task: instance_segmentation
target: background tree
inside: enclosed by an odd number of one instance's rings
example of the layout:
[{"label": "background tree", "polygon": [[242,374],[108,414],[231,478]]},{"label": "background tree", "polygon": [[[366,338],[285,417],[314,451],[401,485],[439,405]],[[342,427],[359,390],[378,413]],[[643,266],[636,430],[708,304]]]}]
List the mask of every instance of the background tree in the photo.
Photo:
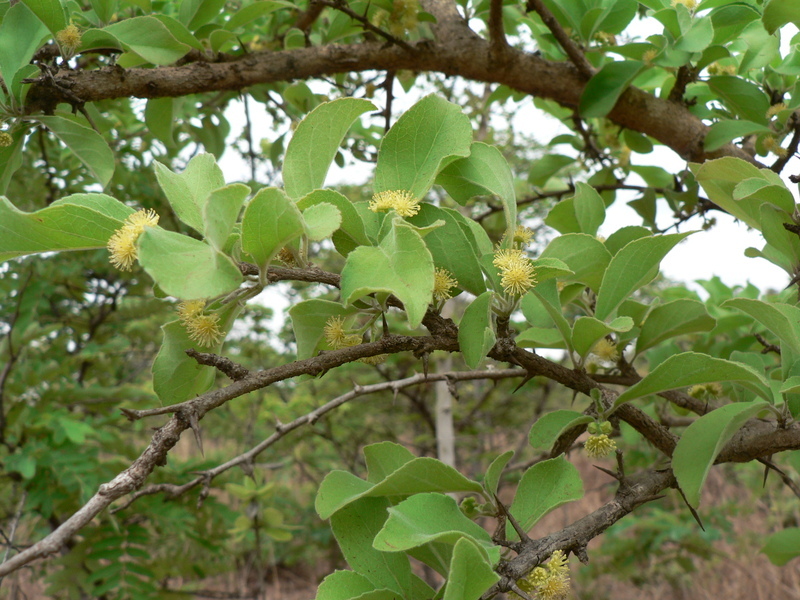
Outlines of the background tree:
[{"label": "background tree", "polygon": [[[56,597],[166,597],[227,583],[229,594],[263,595],[270,569],[299,563],[341,566],[330,531],[353,571],[332,572],[319,587],[318,598],[487,598],[510,590],[522,597],[559,598],[569,593],[569,556],[620,571],[630,567],[630,547],[688,571],[684,550],[706,558],[727,524],[702,509],[701,491],[713,464],[735,464],[746,481],[756,462],[793,501],[757,543],[779,565],[800,553],[797,472],[800,333],[796,289],[768,293],[705,281],[707,298],[658,278],[660,260],[692,231],[677,232],[685,220],[713,226],[712,211],[727,212],[764,235],[765,247],[747,251],[784,268],[790,280],[800,271],[798,209],[780,174],[798,147],[797,43],[779,44],[783,26],[800,23],[794,0],[688,0],[372,1],[92,1],[27,0],[0,4],[0,192],[1,319],[0,444],[4,556],[0,576]],[[582,478],[576,464],[599,460],[615,485],[598,508],[545,531],[532,528],[551,510],[584,497]],[[530,99],[569,129],[540,148],[507,123]],[[610,206],[624,190],[643,223],[596,237]],[[333,160],[375,173],[363,187],[322,188]],[[259,297],[267,289],[289,298],[291,327],[276,333]],[[247,184],[230,182],[216,162],[226,151],[238,150],[251,171]],[[646,159],[656,145],[669,148],[689,164],[674,173]],[[445,389],[454,396],[455,466],[435,459],[450,442]],[[412,89],[418,102],[400,115],[393,102]],[[618,521],[601,553],[586,547]],[[230,117],[245,123],[231,150]],[[673,216],[672,233],[657,227],[664,208]],[[268,114],[269,131],[256,131],[255,114]],[[672,555],[659,541],[666,536],[682,551]],[[196,448],[178,442],[189,429]]]}]

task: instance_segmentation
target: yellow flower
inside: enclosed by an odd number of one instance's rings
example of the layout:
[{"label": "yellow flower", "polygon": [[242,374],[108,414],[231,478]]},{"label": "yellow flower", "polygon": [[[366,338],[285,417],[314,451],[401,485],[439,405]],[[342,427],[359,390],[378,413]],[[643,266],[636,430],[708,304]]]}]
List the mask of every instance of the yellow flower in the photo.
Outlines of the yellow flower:
[{"label": "yellow flower", "polygon": [[534,267],[527,258],[526,261],[514,266],[508,268],[502,273],[501,284],[505,292],[511,296],[523,296],[535,283]]},{"label": "yellow flower", "polygon": [[549,562],[545,567],[536,567],[525,579],[521,579],[517,583],[521,590],[529,593],[535,592],[538,598],[544,600],[562,600],[567,597],[570,590],[569,570],[567,565],[568,561],[563,551],[558,550],[553,553]]},{"label": "yellow flower", "polygon": [[438,302],[452,298],[450,290],[458,285],[458,282],[452,277],[450,272],[443,268],[436,268],[434,278],[433,299]]},{"label": "yellow flower", "polygon": [[493,265],[502,270],[519,263],[518,262],[525,257],[522,249],[513,248],[508,249],[497,249],[494,254]]},{"label": "yellow flower", "polygon": [[56,40],[61,48],[65,58],[70,58],[81,44],[81,33],[77,26],[71,24],[56,33]]},{"label": "yellow flower", "polygon": [[699,399],[706,399],[719,397],[723,391],[722,385],[716,381],[712,383],[700,384],[694,385],[688,390],[688,394],[693,397]]},{"label": "yellow flower", "polygon": [[136,229],[138,233],[143,232],[145,227],[151,227],[157,225],[159,221],[159,217],[153,209],[142,209],[131,215],[126,219],[125,223]]},{"label": "yellow flower", "polygon": [[146,227],[152,227],[158,223],[159,218],[153,209],[141,210],[128,216],[123,223],[122,227],[114,232],[107,243],[107,248],[110,254],[109,262],[117,268],[124,271],[129,271],[138,257],[138,250],[136,246],[136,241]]},{"label": "yellow flower", "polygon": [[344,327],[344,318],[340,316],[333,316],[328,319],[323,330],[324,337],[330,346],[334,349],[339,349],[360,344],[362,340],[358,335],[349,333]]},{"label": "yellow flower", "polygon": [[366,357],[359,359],[359,362],[370,365],[375,366],[383,363],[386,361],[387,355],[385,354],[382,354],[373,356],[369,357]]},{"label": "yellow flower", "polygon": [[185,326],[198,316],[202,314],[206,304],[205,300],[191,300],[182,302],[179,304],[177,310],[180,322]]},{"label": "yellow flower", "polygon": [[671,0],[672,7],[676,7],[678,4],[685,6],[691,13],[695,10],[697,6],[697,0]]},{"label": "yellow flower", "polygon": [[526,246],[532,241],[534,234],[532,230],[526,227],[520,225],[516,227],[513,239],[513,243],[517,244],[520,246]]},{"label": "yellow flower", "polygon": [[771,135],[764,136],[763,143],[764,149],[780,157],[786,156],[787,150],[781,146],[775,137]]},{"label": "yellow flower", "polygon": [[123,226],[112,235],[107,244],[107,248],[110,253],[109,261],[115,267],[123,271],[129,271],[139,255],[135,243],[139,235],[131,227]]},{"label": "yellow flower", "polygon": [[590,435],[584,445],[587,455],[591,458],[604,458],[616,450],[616,443],[605,434],[600,434],[598,435]]},{"label": "yellow flower", "polygon": [[375,194],[369,204],[369,209],[375,212],[385,212],[389,210],[393,210],[399,215],[403,217],[408,217],[416,215],[420,211],[419,200],[415,198],[411,192],[404,190],[389,190]]},{"label": "yellow flower", "polygon": [[642,60],[647,66],[652,66],[654,60],[658,55],[658,50],[654,49],[650,49],[645,52],[642,56]]},{"label": "yellow flower", "polygon": [[616,344],[610,341],[606,338],[602,338],[596,343],[591,352],[593,354],[603,361],[612,362],[616,362],[619,358],[619,353]]},{"label": "yellow flower", "polygon": [[223,337],[223,333],[219,326],[219,315],[215,313],[209,314],[201,314],[196,316],[186,323],[186,329],[189,335],[189,338],[204,347],[210,347],[219,343]]},{"label": "yellow flower", "polygon": [[782,102],[775,104],[770,106],[766,113],[767,119],[770,119],[779,113],[787,108],[786,104]]},{"label": "yellow flower", "polygon": [[13,142],[13,137],[9,133],[5,132],[0,132],[0,147],[6,147],[10,146]]}]

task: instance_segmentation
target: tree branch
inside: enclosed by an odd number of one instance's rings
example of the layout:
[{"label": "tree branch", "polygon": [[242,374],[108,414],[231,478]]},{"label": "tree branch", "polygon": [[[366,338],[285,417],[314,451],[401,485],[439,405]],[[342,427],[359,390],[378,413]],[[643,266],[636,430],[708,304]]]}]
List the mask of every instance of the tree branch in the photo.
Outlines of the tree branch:
[{"label": "tree branch", "polygon": [[436,381],[447,380],[463,381],[483,379],[496,380],[524,376],[525,372],[520,369],[506,369],[502,370],[482,370],[458,372],[450,372],[425,375],[419,374],[407,378],[364,386],[356,385],[353,390],[336,398],[287,424],[277,424],[276,432],[246,452],[212,469],[203,472],[196,478],[182,485],[164,484],[151,485],[137,492],[121,506],[113,509],[112,513],[125,509],[142,496],[164,493],[170,498],[174,498],[205,482],[209,482],[222,473],[236,466],[251,462],[262,452],[293,431],[305,425],[312,425],[329,412],[354,399],[367,395],[389,390],[397,391],[404,388]]},{"label": "tree branch", "polygon": [[595,70],[586,58],[583,52],[566,33],[561,25],[541,0],[528,0],[526,8],[527,12],[535,11],[541,18],[544,23],[553,34],[569,58],[586,80],[589,79],[595,74]]},{"label": "tree branch", "polygon": [[[239,56],[220,56],[220,62],[198,62],[177,66],[125,69],[114,67],[80,71],[61,71],[54,76],[57,86],[50,85],[42,78],[32,85],[27,97],[26,113],[52,111],[58,103],[71,101],[64,94],[66,89],[72,97],[87,102],[124,97],[154,98],[179,96],[225,90],[240,90],[261,83],[314,78],[337,73],[405,69],[434,72],[483,82],[504,84],[515,90],[556,101],[566,107],[577,108],[586,80],[571,64],[546,60],[533,54],[509,47],[502,66],[490,58],[490,44],[464,27],[438,27],[439,38],[417,43],[413,54],[396,45],[387,46],[376,41],[343,46],[337,44],[272,52],[260,52]],[[635,88],[628,88],[607,117],[619,125],[652,136],[687,160],[698,162],[723,156],[735,156],[762,167],[754,158],[733,144],[728,144],[713,152],[706,152],[702,145],[708,128],[684,106],[651,95]]]}]

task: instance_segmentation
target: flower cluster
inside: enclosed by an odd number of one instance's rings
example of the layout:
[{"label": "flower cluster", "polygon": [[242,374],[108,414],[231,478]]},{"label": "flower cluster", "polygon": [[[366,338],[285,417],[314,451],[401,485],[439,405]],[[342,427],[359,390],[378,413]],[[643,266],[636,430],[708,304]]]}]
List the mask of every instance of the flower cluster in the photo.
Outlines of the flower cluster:
[{"label": "flower cluster", "polygon": [[498,268],[501,278],[501,284],[506,294],[513,297],[523,296],[536,282],[535,269],[531,261],[520,248],[498,249],[494,255],[493,265]]},{"label": "flower cluster", "polygon": [[375,212],[386,212],[393,209],[397,214],[403,217],[410,217],[418,214],[420,208],[419,201],[411,192],[404,190],[390,190],[376,193],[373,197],[369,204],[369,209]]},{"label": "flower cluster", "polygon": [[211,347],[217,345],[221,340],[223,336],[223,332],[219,326],[219,315],[216,313],[204,313],[206,302],[203,300],[193,300],[180,303],[177,310],[180,321],[185,328],[191,340],[196,342],[203,347]]},{"label": "flower cluster", "polygon": [[697,7],[697,0],[671,0],[671,6],[675,8],[678,4],[685,6],[692,13]]},{"label": "flower cluster", "polygon": [[688,391],[689,395],[697,399],[703,400],[707,400],[721,396],[723,392],[722,384],[716,382],[693,385]]},{"label": "flower cluster", "polygon": [[519,580],[517,584],[521,590],[527,593],[535,593],[540,600],[563,600],[569,594],[570,586],[568,559],[562,550],[556,550],[552,555],[550,560],[545,567],[537,567],[524,579]]},{"label": "flower cluster", "polygon": [[81,44],[81,33],[77,26],[71,24],[56,33],[56,40],[58,43],[65,58],[71,58],[77,49]]},{"label": "flower cluster", "polygon": [[[333,316],[328,319],[323,329],[325,339],[332,349],[336,350],[357,345],[362,342],[362,336],[352,332],[344,327],[344,318],[340,316]],[[369,365],[375,365],[382,364],[387,359],[385,354],[362,358],[358,361]]]},{"label": "flower cluster", "polygon": [[12,136],[8,132],[2,131],[4,132],[0,132],[0,147],[6,147],[11,146],[14,140]]},{"label": "flower cluster", "polygon": [[160,217],[151,209],[145,210],[143,209],[127,217],[123,223],[122,227],[114,232],[107,243],[107,248],[110,254],[109,262],[117,268],[124,271],[129,271],[138,257],[138,250],[135,243],[146,228],[157,225]]},{"label": "flower cluster", "polygon": [[599,359],[608,362],[616,362],[619,358],[619,352],[615,343],[604,337],[597,342],[590,352]]},{"label": "flower cluster", "polygon": [[614,452],[617,448],[614,440],[610,438],[607,434],[603,433],[599,434],[593,434],[589,436],[584,445],[588,458],[603,458]]},{"label": "flower cluster", "polygon": [[442,302],[452,298],[451,290],[458,285],[457,281],[448,270],[441,268],[436,268],[434,278],[433,299],[437,302]]}]

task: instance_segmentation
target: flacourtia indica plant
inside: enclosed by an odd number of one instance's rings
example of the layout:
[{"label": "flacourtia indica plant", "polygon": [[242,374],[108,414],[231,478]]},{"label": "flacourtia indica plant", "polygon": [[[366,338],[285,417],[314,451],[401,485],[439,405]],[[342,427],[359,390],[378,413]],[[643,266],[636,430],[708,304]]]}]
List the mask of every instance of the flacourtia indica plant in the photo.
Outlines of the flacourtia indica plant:
[{"label": "flacourtia indica plant", "polygon": [[[661,259],[692,232],[656,235],[641,227],[624,227],[603,240],[595,236],[605,216],[605,202],[593,188],[579,183],[573,196],[554,207],[548,220],[561,233],[534,257],[531,231],[518,221],[512,172],[498,149],[472,139],[471,125],[459,107],[433,94],[414,104],[385,135],[376,161],[372,201],[354,202],[324,184],[328,169],[351,124],[375,105],[364,99],[344,98],[317,106],[296,128],[283,164],[283,186],[251,191],[245,184],[228,184],[212,156],[196,155],[181,174],[157,164],[157,179],[176,216],[196,233],[195,237],[167,230],[153,211],[132,208],[103,193],[70,195],[35,213],[22,213],[2,198],[0,220],[13,235],[0,236],[0,260],[41,252],[107,248],[110,262],[121,270],[142,269],[152,278],[157,296],[175,305],[175,319],[163,325],[163,343],[153,366],[153,386],[164,407],[125,413],[132,419],[173,413],[136,464],[103,486],[77,518],[83,525],[117,499],[140,487],[181,435],[214,408],[249,392],[297,375],[317,375],[352,361],[380,364],[390,354],[410,352],[423,359],[435,351],[459,352],[468,368],[478,371],[487,357],[519,367],[519,375],[547,377],[579,393],[573,408],[551,412],[538,419],[530,431],[530,445],[550,454],[524,471],[509,506],[498,498],[499,481],[514,452],[498,455],[479,483],[436,459],[416,456],[399,444],[386,442],[365,446],[366,477],[335,469],[323,479],[316,497],[316,512],[329,522],[351,570],[333,572],[320,584],[317,599],[472,600],[505,592],[545,600],[566,598],[570,590],[569,555],[588,560],[586,544],[613,523],[669,488],[677,488],[695,515],[709,467],[719,461],[745,461],[800,445],[796,420],[800,412],[800,313],[788,290],[769,299],[733,298],[715,305],[684,297],[647,306],[633,296],[656,277]],[[340,289],[340,300],[308,299],[289,309],[297,343],[297,362],[274,369],[251,373],[224,359],[224,341],[244,306],[277,280],[320,281]],[[691,167],[712,201],[759,229],[770,227],[763,255],[779,265],[794,265],[799,241],[791,231],[771,226],[776,214],[789,223],[796,211],[790,194],[773,193],[766,199],[739,190],[784,185],[770,173],[732,157]],[[619,489],[614,503],[555,534],[532,540],[529,531],[550,510],[584,496],[581,477],[564,453],[587,428],[586,455],[594,460],[617,456]],[[780,340],[780,359],[767,363],[748,351],[714,357],[701,340],[721,318],[736,313]],[[613,439],[615,427],[627,426],[671,459],[671,466],[626,475],[621,466],[626,447]],[[492,197],[504,207],[504,234],[497,241],[465,213],[432,200],[429,191],[436,184],[461,207],[479,197]],[[653,395],[700,416],[678,438],[634,402]],[[800,553],[800,530],[789,529],[767,543],[765,551],[779,562]],[[345,259],[340,273],[324,272],[313,264],[313,244],[331,244]],[[411,561],[420,561],[441,575],[445,583],[436,591],[415,573]],[[445,302],[461,294],[467,306],[456,322],[441,315]],[[35,545],[0,566],[2,574],[42,555]],[[663,353],[676,337],[692,334],[697,341],[694,350]],[[537,355],[535,348],[565,349],[570,367]],[[215,367],[235,380],[214,390]],[[393,332],[388,314],[402,314],[404,334]],[[763,446],[775,432],[784,432],[779,449]]]}]

